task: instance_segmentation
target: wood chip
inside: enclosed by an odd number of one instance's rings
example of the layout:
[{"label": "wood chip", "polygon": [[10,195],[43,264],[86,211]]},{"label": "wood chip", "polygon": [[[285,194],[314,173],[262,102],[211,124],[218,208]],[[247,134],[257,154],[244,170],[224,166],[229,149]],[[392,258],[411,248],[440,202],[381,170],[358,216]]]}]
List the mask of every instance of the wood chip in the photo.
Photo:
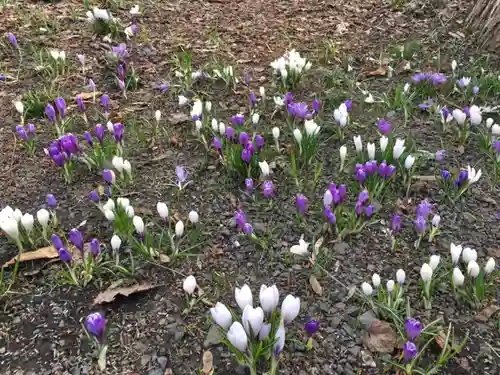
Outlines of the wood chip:
[{"label": "wood chip", "polygon": [[316,275],[311,275],[309,279],[309,282],[313,290],[317,295],[322,296],[323,294],[323,290],[316,277],[314,276]]},{"label": "wood chip", "polygon": [[203,366],[202,371],[204,375],[209,375],[213,374],[214,370],[213,365],[213,357],[212,352],[208,350],[203,353],[203,360],[202,358]]},{"label": "wood chip", "polygon": [[482,323],[486,323],[491,317],[493,315],[498,311],[500,310],[500,306],[496,305],[490,305],[484,309],[478,314],[475,316],[475,320]]},{"label": "wood chip", "polygon": [[369,328],[367,334],[363,338],[363,342],[366,347],[372,352],[392,353],[393,352],[397,342],[397,335],[389,323],[382,321],[378,320],[374,320]]},{"label": "wood chip", "polygon": [[116,284],[111,285],[109,288],[99,294],[93,301],[93,305],[96,305],[104,303],[108,303],[114,301],[118,295],[126,296],[143,291],[149,290],[155,287],[151,284],[147,282],[144,282],[136,284],[126,287],[116,287]]}]

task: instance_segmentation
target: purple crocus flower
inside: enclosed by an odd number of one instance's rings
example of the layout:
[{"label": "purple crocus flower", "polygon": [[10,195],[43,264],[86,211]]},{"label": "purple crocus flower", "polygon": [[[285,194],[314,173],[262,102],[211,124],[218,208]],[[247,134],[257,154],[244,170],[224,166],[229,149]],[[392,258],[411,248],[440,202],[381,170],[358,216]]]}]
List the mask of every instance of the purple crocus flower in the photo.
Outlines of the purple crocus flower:
[{"label": "purple crocus flower", "polygon": [[255,142],[257,146],[259,152],[261,151],[264,145],[264,139],[261,135],[257,135],[255,138]]},{"label": "purple crocus flower", "polygon": [[250,81],[250,78],[248,70],[245,69],[243,73],[243,83],[248,86]]},{"label": "purple crocus flower", "polygon": [[106,326],[106,321],[104,317],[101,313],[97,312],[91,314],[87,317],[85,325],[88,332],[92,335],[96,337],[100,342],[104,341],[105,330]]},{"label": "purple crocus flower", "polygon": [[9,41],[13,48],[19,48],[19,46],[17,40],[15,36],[12,32],[9,32],[8,35]]},{"label": "purple crocus flower", "polygon": [[375,210],[374,206],[372,204],[368,205],[365,209],[365,214],[367,218],[370,218],[373,214]]},{"label": "purple crocus flower", "polygon": [[392,165],[388,165],[386,171],[386,178],[390,178],[396,171],[396,167],[395,166],[391,164]]},{"label": "purple crocus flower", "polygon": [[96,137],[101,145],[102,145],[104,136],[105,130],[104,126],[101,124],[96,124],[94,131]]},{"label": "purple crocus flower", "polygon": [[319,322],[316,320],[310,320],[305,324],[304,329],[306,331],[307,335],[312,336],[318,331],[319,327]]},{"label": "purple crocus flower", "polygon": [[156,87],[160,92],[160,93],[164,94],[168,92],[169,88],[169,84],[167,83],[161,83],[156,86]]},{"label": "purple crocus flower", "polygon": [[33,136],[34,136],[36,132],[36,128],[34,124],[32,123],[28,123],[27,126],[28,135]]},{"label": "purple crocus flower", "polygon": [[333,211],[327,206],[325,206],[324,209],[324,215],[327,219],[330,224],[333,225],[336,223],[336,217]]},{"label": "purple crocus flower", "polygon": [[81,251],[83,251],[84,243],[83,235],[82,234],[78,229],[74,228],[70,230],[68,237],[70,242],[77,248]]},{"label": "purple crocus flower", "polygon": [[108,184],[113,184],[115,181],[115,175],[113,171],[108,169],[104,169],[103,172],[103,177],[104,181]]},{"label": "purple crocus flower", "polygon": [[68,134],[61,136],[58,140],[63,151],[69,155],[78,153],[79,151],[79,146],[77,138],[73,134],[69,133]]},{"label": "purple crocus flower", "polygon": [[47,197],[47,206],[51,209],[55,209],[57,205],[57,201],[54,195],[52,194],[48,194]]},{"label": "purple crocus flower", "polygon": [[250,106],[253,107],[257,104],[257,99],[254,92],[252,91],[251,90],[249,96],[250,102]]},{"label": "purple crocus flower", "polygon": [[108,198],[112,197],[111,196],[111,186],[110,184],[106,184],[106,186],[104,188],[104,195]]},{"label": "purple crocus flower", "polygon": [[219,153],[222,153],[222,145],[220,140],[216,137],[214,137],[213,143],[215,148],[217,149]]},{"label": "purple crocus flower", "polygon": [[355,210],[357,217],[360,217],[363,212],[363,204],[359,201],[357,201],[355,205]]},{"label": "purple crocus flower", "polygon": [[[118,85],[120,89],[120,90],[125,91],[125,87],[126,88],[124,80],[120,79],[118,81]],[[193,120],[195,120],[199,119],[197,118],[195,119]]]},{"label": "purple crocus flower", "polygon": [[239,228],[239,229],[243,229],[244,226],[246,222],[247,222],[245,213],[240,209],[239,209],[235,212],[234,216],[235,222]]},{"label": "purple crocus flower", "polygon": [[245,179],[245,183],[246,189],[248,194],[252,194],[253,192],[254,185],[253,183],[253,179],[251,178],[247,178]]},{"label": "purple crocus flower", "polygon": [[235,114],[237,115],[233,115],[231,119],[233,124],[236,125],[240,125],[240,126],[244,124],[245,122],[245,118],[243,114]]},{"label": "purple crocus flower", "polygon": [[396,233],[400,231],[401,229],[401,218],[399,215],[395,214],[393,214],[391,220],[391,229],[393,233]]},{"label": "purple crocus flower", "polygon": [[500,155],[500,141],[496,141],[493,143],[493,147],[496,151],[496,153]]},{"label": "purple crocus flower", "polygon": [[362,204],[363,204],[368,201],[369,197],[369,194],[367,190],[364,190],[360,192],[358,196],[357,201],[358,202]]},{"label": "purple crocus flower", "polygon": [[378,168],[378,172],[381,177],[387,178],[388,170],[388,166],[386,161],[385,160],[381,162]]},{"label": "purple crocus flower", "polygon": [[136,35],[139,31],[139,26],[135,24],[132,24],[130,27],[130,29],[132,33],[132,35]]},{"label": "purple crocus flower", "polygon": [[422,233],[425,232],[427,225],[427,223],[425,217],[421,216],[417,216],[416,220],[415,221],[415,228],[418,233]]},{"label": "purple crocus flower", "polygon": [[428,79],[429,79],[430,75],[431,74],[427,73],[423,72],[425,73],[418,73],[412,76],[412,78],[411,78],[414,83],[417,84]]},{"label": "purple crocus flower", "polygon": [[90,195],[90,200],[95,203],[98,203],[99,201],[99,196],[97,192],[98,191],[93,190],[91,192],[90,190],[89,197]]},{"label": "purple crocus flower", "polygon": [[431,203],[426,200],[424,200],[417,206],[416,211],[416,216],[420,216],[425,218],[426,219],[427,219],[432,210],[433,206]]},{"label": "purple crocus flower", "polygon": [[235,136],[235,132],[234,128],[230,127],[232,126],[227,126],[226,131],[226,137],[231,140],[233,140]]},{"label": "purple crocus flower", "polygon": [[344,201],[347,196],[347,188],[346,184],[341,184],[338,188],[337,190],[340,196],[340,201]]},{"label": "purple crocus flower", "polygon": [[101,97],[101,104],[103,107],[105,113],[108,113],[109,111],[109,96],[107,94],[103,94]]},{"label": "purple crocus flower", "polygon": [[447,76],[442,73],[434,73],[430,75],[429,78],[434,86],[437,86],[443,84],[447,82]]},{"label": "purple crocus flower", "polygon": [[253,228],[251,224],[247,222],[243,225],[243,229],[242,229],[245,234],[250,235],[252,234],[253,230]]},{"label": "purple crocus flower", "polygon": [[128,54],[127,49],[127,47],[125,43],[121,43],[117,46],[113,46],[112,49],[112,51],[115,56],[116,57],[120,59],[126,58]]},{"label": "purple crocus flower", "polygon": [[303,215],[305,212],[307,208],[307,198],[302,194],[297,194],[296,197],[296,206],[299,213],[299,214]]},{"label": "purple crocus flower", "polygon": [[84,132],[84,137],[87,142],[92,149],[93,147],[93,139],[91,133],[87,131]]},{"label": "purple crocus flower", "polygon": [[77,95],[76,98],[76,102],[81,112],[84,113],[86,109],[84,104],[83,99],[81,95]]},{"label": "purple crocus flower", "polygon": [[443,169],[441,172],[441,175],[444,181],[448,181],[451,177],[451,173],[447,170]]},{"label": "purple crocus flower", "polygon": [[421,322],[416,319],[412,318],[410,318],[405,320],[405,327],[406,333],[410,340],[411,341],[413,341],[419,336],[423,329],[423,326]]},{"label": "purple crocus flower", "polygon": [[450,114],[449,110],[445,107],[442,107],[440,111],[442,116],[443,116],[445,122],[446,122]]},{"label": "purple crocus flower", "polygon": [[62,247],[57,250],[58,252],[59,258],[65,263],[71,263],[72,259],[72,255],[71,254],[66,248]]},{"label": "purple crocus flower", "polygon": [[100,253],[100,244],[98,239],[95,238],[90,241],[90,250],[94,257],[97,257]]},{"label": "purple crocus flower", "polygon": [[272,181],[264,181],[263,186],[263,192],[265,197],[268,198],[272,197],[274,194],[274,186]]},{"label": "purple crocus flower", "polygon": [[458,176],[455,183],[457,187],[461,187],[468,179],[468,171],[461,171]]},{"label": "purple crocus flower", "polygon": [[58,153],[53,152],[55,153],[51,154],[51,157],[55,164],[60,167],[63,167],[66,161],[66,156],[64,153],[56,152]]},{"label": "purple crocus flower", "polygon": [[188,174],[186,170],[183,166],[176,166],[175,172],[178,179],[178,183],[184,183],[187,179]]},{"label": "purple crocus flower", "polygon": [[366,173],[363,168],[360,168],[356,171],[355,178],[360,184],[363,184],[366,180]]},{"label": "purple crocus flower", "polygon": [[446,150],[438,150],[435,155],[436,162],[437,161],[443,161],[445,156]]},{"label": "purple crocus flower", "polygon": [[465,106],[464,108],[464,112],[468,118],[469,116],[470,118],[470,108],[469,106]]},{"label": "purple crocus flower", "polygon": [[23,125],[17,125],[16,127],[16,131],[22,140],[23,139],[24,141],[28,141],[28,135],[26,131],[26,130]]},{"label": "purple crocus flower", "polygon": [[125,68],[123,64],[118,64],[117,70],[119,79],[122,81],[126,80],[125,79]]},{"label": "purple crocus flower", "polygon": [[353,100],[349,99],[343,102],[346,107],[347,112],[350,112],[352,108],[352,101]]},{"label": "purple crocus flower", "polygon": [[89,80],[89,84],[88,86],[90,91],[94,92],[96,88],[95,85],[95,83],[91,77]]},{"label": "purple crocus flower", "polygon": [[478,86],[474,86],[472,92],[473,90],[473,94],[476,95],[478,94],[480,89],[479,88]]},{"label": "purple crocus flower", "polygon": [[391,132],[392,128],[392,125],[387,120],[383,119],[379,119],[378,122],[378,128],[380,132],[384,135],[386,135]]},{"label": "purple crocus flower", "polygon": [[308,114],[308,108],[307,104],[303,103],[294,103],[289,105],[288,106],[288,111],[293,118],[305,119]]},{"label": "purple crocus flower", "polygon": [[371,176],[372,175],[376,173],[378,168],[377,162],[374,160],[370,160],[372,161],[367,161],[364,166],[364,168],[363,168],[366,174]]},{"label": "purple crocus flower", "polygon": [[64,247],[63,243],[60,237],[55,233],[53,233],[51,237],[51,240],[53,245],[56,250],[58,250]]},{"label": "purple crocus flower", "polygon": [[0,74],[0,81],[5,81],[6,79],[6,78],[5,74],[1,73]]},{"label": "purple crocus flower", "polygon": [[117,143],[121,143],[123,139],[124,131],[124,125],[121,123],[117,123],[113,124],[113,133],[115,140]]},{"label": "purple crocus flower", "polygon": [[293,94],[291,92],[287,92],[287,93],[284,97],[284,103],[287,108],[288,108],[289,105],[293,103]]},{"label": "purple crocus flower", "polygon": [[239,143],[242,145],[246,145],[248,143],[249,139],[249,135],[245,132],[241,132],[239,135]]},{"label": "purple crocus flower", "polygon": [[48,103],[45,108],[45,113],[46,117],[50,123],[55,123],[56,121],[56,113],[54,108],[52,104],[50,103]]},{"label": "purple crocus flower", "polygon": [[315,99],[313,102],[313,112],[314,114],[318,114],[320,110],[320,106],[321,107],[320,103],[318,99]]},{"label": "purple crocus flower", "polygon": [[255,150],[254,148],[254,144],[252,142],[248,142],[244,147],[246,148],[244,149],[247,149],[250,153],[251,154],[253,155]]},{"label": "purple crocus flower", "polygon": [[59,97],[55,99],[55,104],[58,112],[61,119],[65,119],[66,109],[66,104],[64,98],[60,97]]},{"label": "purple crocus flower", "polygon": [[416,345],[413,342],[409,341],[408,342],[404,344],[403,351],[404,357],[407,362],[409,362],[418,356],[418,349]]},{"label": "purple crocus flower", "polygon": [[241,155],[241,157],[244,162],[248,164],[249,164],[250,161],[252,157],[252,153],[250,149],[246,147],[242,150]]},{"label": "purple crocus flower", "polygon": [[428,98],[426,101],[418,105],[418,106],[421,111],[425,111],[429,110],[429,109],[433,103],[433,99],[432,98]]}]

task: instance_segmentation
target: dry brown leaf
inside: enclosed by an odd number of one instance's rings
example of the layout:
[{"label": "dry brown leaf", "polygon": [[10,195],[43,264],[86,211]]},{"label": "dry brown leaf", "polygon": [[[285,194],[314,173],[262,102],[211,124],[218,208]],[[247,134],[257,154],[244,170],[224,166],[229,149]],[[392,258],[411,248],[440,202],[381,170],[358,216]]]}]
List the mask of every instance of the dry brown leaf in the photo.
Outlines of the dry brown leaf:
[{"label": "dry brown leaf", "polygon": [[363,338],[363,342],[366,347],[372,352],[392,353],[396,345],[397,339],[397,334],[390,325],[390,324],[384,321],[374,320],[369,328],[367,334]]},{"label": "dry brown leaf", "polygon": [[101,92],[94,92],[96,93],[88,92],[82,92],[76,95],[80,95],[83,100],[88,100],[93,98],[95,94],[95,97],[99,97],[101,94]]},{"label": "dry brown leaf", "polygon": [[93,305],[112,302],[118,295],[126,296],[143,291],[149,290],[155,287],[155,286],[147,282],[143,282],[141,283],[126,287],[116,287],[116,283],[112,285],[107,289],[99,294],[93,301]]},{"label": "dry brown leaf", "polygon": [[465,149],[463,145],[462,145],[458,147],[457,150],[460,154],[464,154]]},{"label": "dry brown leaf", "polygon": [[383,76],[387,75],[387,67],[383,66],[382,66],[377,69],[373,71],[366,72],[365,75],[367,77],[372,77]]},{"label": "dry brown leaf", "polygon": [[172,113],[168,118],[168,121],[173,125],[175,125],[190,121],[190,117],[186,114],[182,112]]},{"label": "dry brown leaf", "polygon": [[170,258],[165,254],[160,254],[159,259],[160,263],[164,264],[166,263],[170,263]]},{"label": "dry brown leaf", "polygon": [[444,331],[440,331],[440,332],[435,338],[436,343],[437,343],[441,350],[444,346],[445,345],[447,336],[445,332]]},{"label": "dry brown leaf", "polygon": [[485,323],[489,320],[491,316],[500,310],[500,306],[496,305],[490,305],[484,309],[478,314],[475,316],[475,320],[480,322]]},{"label": "dry brown leaf", "polygon": [[203,364],[203,368],[202,370],[205,375],[209,375],[213,373],[213,356],[211,352],[211,351],[208,350],[203,353],[203,358],[202,360]]},{"label": "dry brown leaf", "polygon": [[313,290],[317,295],[322,296],[323,294],[323,290],[316,277],[314,276],[316,275],[311,275],[309,279],[309,282]]},{"label": "dry brown leaf", "polygon": [[177,135],[172,135],[172,138],[171,136],[170,141],[171,145],[178,147],[182,147],[183,144],[179,137],[175,136]]},{"label": "dry brown leaf", "polygon": [[[49,247],[44,247],[36,250],[22,253],[20,257],[20,262],[22,262],[43,259],[51,259],[59,257],[57,250],[52,246],[47,246]],[[18,256],[16,256],[4,264],[2,268],[15,264]]]},{"label": "dry brown leaf", "polygon": [[135,209],[135,213],[148,216],[153,216],[153,213],[151,209],[144,207],[138,207]]}]

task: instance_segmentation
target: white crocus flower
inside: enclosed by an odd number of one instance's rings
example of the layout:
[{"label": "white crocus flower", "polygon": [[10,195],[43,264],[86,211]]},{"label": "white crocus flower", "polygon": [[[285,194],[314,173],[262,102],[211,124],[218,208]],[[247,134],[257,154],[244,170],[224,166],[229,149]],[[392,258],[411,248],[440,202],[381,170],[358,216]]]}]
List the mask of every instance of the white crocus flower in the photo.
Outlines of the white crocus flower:
[{"label": "white crocus flower", "polygon": [[113,211],[115,208],[115,203],[113,199],[108,199],[106,203],[102,206],[103,210],[109,210]]},{"label": "white crocus flower", "polygon": [[290,324],[298,315],[300,311],[300,301],[299,297],[295,297],[289,294],[286,297],[283,301],[281,307],[281,313],[283,317],[286,324]]},{"label": "white crocus flower", "polygon": [[339,150],[341,162],[341,167],[340,169],[342,170],[344,166],[347,154],[347,149],[346,145],[342,145]]},{"label": "white crocus flower", "polygon": [[95,7],[93,9],[93,15],[95,19],[99,19],[104,21],[108,21],[111,18],[107,10],[106,9],[102,9]]},{"label": "white crocus flower", "polygon": [[197,224],[199,220],[199,216],[197,212],[195,211],[190,211],[188,215],[189,221],[194,225],[196,225]]},{"label": "white crocus flower", "polygon": [[386,284],[387,291],[390,293],[392,293],[394,289],[395,285],[395,282],[392,280],[388,280]]},{"label": "white crocus flower", "polygon": [[224,123],[222,122],[220,122],[218,126],[218,130],[220,135],[223,136],[225,135],[226,131],[226,127]]},{"label": "white crocus flower", "polygon": [[113,236],[111,239],[111,244],[112,250],[116,252],[117,251],[120,249],[122,241],[121,240],[117,235],[113,235]]},{"label": "white crocus flower", "polygon": [[181,219],[176,223],[175,228],[175,235],[178,237],[182,237],[182,236],[184,232],[184,224]]},{"label": "white crocus flower", "polygon": [[265,177],[269,176],[271,171],[270,170],[269,163],[268,165],[267,161],[262,161],[264,162],[259,162],[259,166],[263,177]]},{"label": "white crocus flower", "polygon": [[132,206],[128,206],[125,208],[125,212],[127,216],[127,217],[132,218],[135,216],[135,212],[133,207]]},{"label": "white crocus flower", "polygon": [[293,135],[298,144],[300,145],[302,141],[302,134],[299,129],[295,129],[293,132]]},{"label": "white crocus flower", "polygon": [[464,87],[470,86],[469,85],[472,79],[470,78],[472,77],[462,77],[461,80],[460,80]]},{"label": "white crocus flower", "polygon": [[155,119],[157,123],[159,123],[161,119],[161,112],[160,110],[156,110],[155,113]]},{"label": "white crocus flower", "polygon": [[139,5],[137,5],[137,4],[133,6],[130,10],[130,14],[133,15],[138,15],[140,14]]},{"label": "white crocus flower", "polygon": [[395,159],[399,159],[400,157],[404,152],[406,147],[405,146],[405,140],[398,138],[397,137],[396,142],[393,148],[393,158]]},{"label": "white crocus flower", "polygon": [[429,264],[433,271],[438,267],[440,260],[440,256],[438,255],[432,255],[430,258]]},{"label": "white crocus flower", "polygon": [[22,102],[20,101],[15,101],[14,104],[14,106],[17,112],[22,115],[24,114],[24,106]]},{"label": "white crocus flower", "polygon": [[158,202],[157,205],[157,211],[161,218],[165,220],[168,219],[169,212],[168,207],[165,203],[161,202]]},{"label": "white crocus flower", "polygon": [[178,103],[180,107],[184,106],[185,105],[189,102],[189,99],[184,96],[180,95],[178,98]]},{"label": "white crocus flower", "polygon": [[375,102],[374,98],[370,92],[367,97],[364,100],[365,103],[371,104]]},{"label": "white crocus flower", "polygon": [[13,213],[13,218],[19,223],[21,220],[23,216],[22,211],[17,208],[16,208]]},{"label": "white crocus flower", "polygon": [[104,210],[104,215],[108,221],[113,221],[115,220],[115,216],[113,211],[109,210]]},{"label": "white crocus flower", "polygon": [[388,143],[388,138],[386,136],[382,136],[380,139],[380,147],[382,152],[384,153],[387,147]]},{"label": "white crocus flower", "polygon": [[117,197],[117,205],[125,210],[130,204],[130,202],[128,198]]},{"label": "white crocus flower", "polygon": [[137,216],[134,216],[133,219],[133,224],[136,232],[140,234],[143,233],[144,233],[145,226],[143,221],[141,217]]},{"label": "white crocus flower", "polygon": [[469,112],[470,114],[470,121],[472,125],[479,125],[482,121],[482,116],[481,109],[476,105],[472,105],[470,108]]},{"label": "white crocus flower", "polygon": [[496,265],[495,262],[494,258],[490,257],[487,262],[484,268],[484,270],[486,274],[490,274],[494,270]]},{"label": "white crocus flower", "polygon": [[253,125],[257,125],[259,121],[260,117],[261,116],[257,113],[254,113],[251,118],[252,122]]},{"label": "white crocus flower", "polygon": [[457,63],[456,60],[453,60],[451,64],[452,69],[453,73],[454,73],[457,67]]},{"label": "white crocus flower", "polygon": [[405,160],[405,164],[404,165],[407,170],[410,170],[413,166],[415,161],[415,157],[411,156],[413,155],[408,155]]},{"label": "white crocus flower", "polygon": [[274,127],[272,130],[272,134],[275,141],[279,139],[280,135],[280,129],[278,127]]},{"label": "white crocus flower", "polygon": [[192,109],[190,113],[191,117],[200,116],[203,112],[203,102],[200,100],[198,99],[194,101]]},{"label": "white crocus flower", "polygon": [[305,242],[302,235],[300,239],[299,240],[299,244],[297,245],[293,245],[290,249],[290,251],[291,253],[303,256],[307,256],[309,253],[308,249],[309,243]]},{"label": "white crocus flower", "polygon": [[376,273],[375,272],[372,276],[372,283],[375,288],[378,288],[381,282],[381,280],[380,276]]},{"label": "white crocus flower", "polygon": [[213,118],[211,121],[211,127],[214,132],[217,132],[219,129],[219,125],[217,119]]},{"label": "white crocus flower", "polygon": [[453,271],[453,282],[456,287],[461,287],[464,283],[465,278],[461,271],[458,267],[455,267]]},{"label": "white crocus flower", "polygon": [[365,282],[361,286],[363,294],[367,296],[371,296],[373,292],[373,288],[372,287],[369,283]]},{"label": "white crocus flower", "polygon": [[424,263],[421,268],[420,270],[420,274],[422,279],[424,282],[425,283],[427,283],[431,281],[433,273],[433,271],[430,265],[426,263]]},{"label": "white crocus flower", "polygon": [[112,160],[112,164],[115,169],[119,172],[122,173],[124,168],[124,161],[122,157],[117,156],[113,156]]},{"label": "white crocus flower", "polygon": [[312,120],[305,120],[304,125],[306,134],[309,136],[313,136],[316,135],[320,131],[320,127],[317,125],[315,121],[311,119]]},{"label": "white crocus flower", "polygon": [[21,221],[21,223],[27,233],[30,233],[32,231],[34,224],[34,217],[30,214],[26,213],[22,216]]},{"label": "white crocus flower", "polygon": [[[206,101],[205,104],[205,108],[207,112],[210,112],[212,108],[212,102],[210,101]],[[200,71],[200,75],[202,74]]]},{"label": "white crocus flower", "polygon": [[185,292],[189,295],[192,295],[194,292],[196,288],[197,284],[196,280],[194,276],[191,275],[187,277],[186,278],[183,282],[183,288]]},{"label": "white crocus flower", "polygon": [[367,149],[368,157],[370,160],[374,160],[375,158],[376,149],[375,148],[375,144],[373,143],[367,143]]},{"label": "white crocus flower", "polygon": [[396,279],[399,284],[404,284],[405,280],[405,271],[402,269],[398,269],[396,273]]},{"label": "white crocus flower", "polygon": [[499,136],[500,134],[500,125],[496,124],[495,124],[491,126],[491,129],[492,135],[497,136]]},{"label": "white crocus flower", "polygon": [[40,209],[37,213],[37,219],[40,224],[41,225],[44,232],[45,233],[46,232],[50,216],[50,213],[45,209]]},{"label": "white crocus flower", "polygon": [[274,96],[273,99],[276,107],[279,108],[283,106],[284,106],[284,98],[279,96]]},{"label": "white crocus flower", "polygon": [[18,223],[15,219],[11,218],[7,218],[0,222],[0,229],[11,239],[15,241],[19,241],[19,232]]},{"label": "white crocus flower", "polygon": [[467,116],[462,110],[458,109],[454,109],[452,112],[452,115],[455,120],[458,124],[459,125],[463,125],[465,121]]},{"label": "white crocus flower", "polygon": [[264,310],[260,307],[253,308],[252,306],[248,305],[244,309],[242,315],[242,322],[245,329],[248,334],[253,334],[254,337],[258,335],[264,323]]},{"label": "white crocus flower", "polygon": [[262,86],[260,86],[259,89],[259,93],[262,99],[264,100],[265,98],[265,88]]},{"label": "white crocus flower", "polygon": [[200,132],[203,126],[202,122],[200,120],[196,120],[195,123],[195,128],[197,132]]},{"label": "white crocus flower", "polygon": [[458,262],[462,253],[462,246],[460,245],[454,245],[452,242],[450,245],[450,251],[453,265],[456,265]]},{"label": "white crocus flower", "polygon": [[473,260],[469,262],[467,266],[467,271],[469,275],[473,278],[475,278],[479,275],[480,269],[480,268],[476,261]]},{"label": "white crocus flower", "polygon": [[482,174],[481,170],[479,169],[476,173],[476,170],[469,165],[468,168],[468,178],[469,184],[471,184],[477,182],[480,178]]},{"label": "white crocus flower", "polygon": [[468,247],[466,248],[464,248],[462,254],[462,260],[467,264],[471,262],[472,261],[476,261],[477,259],[477,251]]},{"label": "white crocus flower", "polygon": [[359,134],[358,136],[354,136],[353,139],[356,151],[358,154],[362,152],[363,146],[362,142],[361,137]]},{"label": "white crocus flower", "polygon": [[231,326],[232,320],[232,315],[228,308],[223,304],[219,302],[217,302],[215,306],[216,307],[210,308],[210,312],[214,320],[219,326],[225,330],[226,330]]},{"label": "white crocus flower", "polygon": [[247,284],[244,284],[242,288],[241,289],[237,287],[235,289],[235,298],[238,305],[242,311],[244,310],[247,305],[249,306],[253,306],[253,299],[251,290]]},{"label": "white crocus flower", "polygon": [[494,122],[495,121],[491,118],[488,118],[486,121],[486,125],[487,129],[490,129],[492,126]]},{"label": "white crocus flower", "polygon": [[248,346],[248,338],[246,333],[241,323],[237,322],[234,322],[229,329],[226,336],[229,342],[237,349],[242,352],[245,352]]},{"label": "white crocus flower", "polygon": [[275,285],[267,287],[264,283],[261,287],[259,297],[260,303],[264,312],[269,315],[274,311],[279,301],[279,289]]},{"label": "white crocus flower", "polygon": [[409,83],[405,83],[405,84],[403,88],[403,93],[406,94],[409,90],[411,86]]}]

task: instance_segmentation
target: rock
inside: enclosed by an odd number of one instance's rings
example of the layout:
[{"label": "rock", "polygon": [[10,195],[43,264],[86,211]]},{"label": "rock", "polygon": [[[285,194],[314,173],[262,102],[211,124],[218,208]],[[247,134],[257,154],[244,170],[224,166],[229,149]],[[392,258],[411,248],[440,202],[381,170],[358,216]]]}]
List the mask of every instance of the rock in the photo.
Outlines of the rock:
[{"label": "rock", "polygon": [[218,328],[216,325],[212,325],[209,330],[206,338],[204,341],[203,345],[205,349],[210,347],[211,346],[219,344],[220,341],[222,337],[221,336]]},{"label": "rock", "polygon": [[157,358],[158,365],[159,364],[163,370],[164,369],[167,367],[168,363],[168,358],[164,356],[161,356]]},{"label": "rock", "polygon": [[364,329],[368,329],[376,318],[376,317],[373,311],[372,310],[368,310],[360,316],[359,321]]},{"label": "rock", "polygon": [[389,323],[382,321],[378,320],[374,320],[369,328],[367,333],[364,337],[363,340],[364,345],[372,352],[389,353],[393,353],[397,340],[397,335]]},{"label": "rock", "polygon": [[338,317],[334,317],[328,321],[331,323],[329,325],[333,328],[337,328],[342,321],[342,318]]},{"label": "rock", "polygon": [[354,330],[346,323],[344,323],[342,328],[344,329],[344,330],[349,336],[354,337],[356,336]]},{"label": "rock", "polygon": [[181,340],[183,339],[181,338],[183,338],[185,334],[183,329],[181,330],[180,330],[176,332],[175,331],[174,337],[174,341],[177,342]]},{"label": "rock", "polygon": [[299,374],[297,375],[307,375],[307,372],[303,370],[300,370]]},{"label": "rock", "polygon": [[155,368],[157,369],[153,369],[148,372],[148,375],[164,375],[164,373],[163,369],[159,368]]},{"label": "rock", "polygon": [[346,350],[354,357],[358,357],[359,353],[361,352],[361,348],[358,346],[354,346]]},{"label": "rock", "polygon": [[142,355],[141,360],[141,367],[145,367],[150,361],[151,360],[151,356],[147,354],[143,354],[145,355]]}]

